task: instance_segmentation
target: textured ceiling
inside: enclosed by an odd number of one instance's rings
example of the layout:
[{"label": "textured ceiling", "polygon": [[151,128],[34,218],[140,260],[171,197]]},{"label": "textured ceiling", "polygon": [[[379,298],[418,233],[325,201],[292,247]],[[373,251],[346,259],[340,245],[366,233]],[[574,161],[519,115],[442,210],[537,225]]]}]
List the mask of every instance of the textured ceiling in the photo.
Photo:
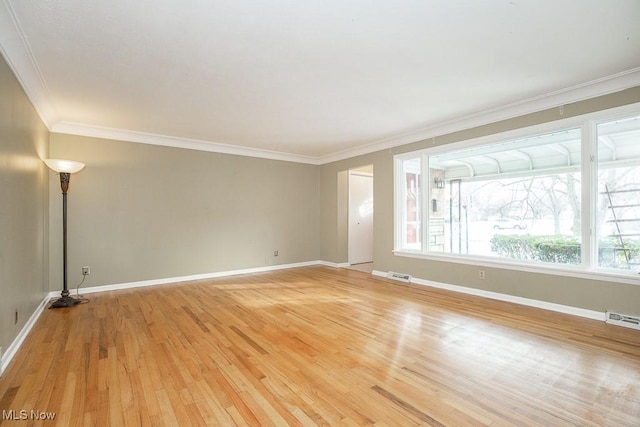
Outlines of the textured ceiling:
[{"label": "textured ceiling", "polygon": [[45,122],[52,131],[109,136],[143,142],[225,147],[232,146],[283,153],[312,161],[384,143],[407,142],[421,138],[425,130],[501,108],[547,98],[551,104],[564,92],[568,99],[583,96],[566,89],[594,88],[594,94],[601,94],[603,82],[618,81],[609,91],[640,84],[640,0],[561,0],[466,0],[331,1],[109,0],[22,1],[0,0],[0,47]]}]

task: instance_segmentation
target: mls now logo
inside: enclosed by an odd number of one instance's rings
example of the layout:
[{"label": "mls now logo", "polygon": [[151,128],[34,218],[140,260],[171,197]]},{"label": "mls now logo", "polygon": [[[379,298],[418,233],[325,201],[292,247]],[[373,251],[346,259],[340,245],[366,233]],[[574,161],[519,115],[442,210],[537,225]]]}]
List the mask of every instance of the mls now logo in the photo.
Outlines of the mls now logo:
[{"label": "mls now logo", "polygon": [[57,414],[53,412],[44,412],[33,410],[29,411],[25,410],[15,411],[17,410],[2,410],[2,420],[54,420]]}]

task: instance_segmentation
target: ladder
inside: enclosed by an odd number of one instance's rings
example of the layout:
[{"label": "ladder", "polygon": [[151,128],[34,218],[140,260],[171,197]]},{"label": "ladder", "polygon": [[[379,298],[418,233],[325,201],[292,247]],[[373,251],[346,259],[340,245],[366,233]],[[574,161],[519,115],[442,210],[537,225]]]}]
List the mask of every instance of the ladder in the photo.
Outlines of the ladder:
[{"label": "ladder", "polygon": [[[616,232],[610,236],[617,238],[625,258],[627,268],[629,269],[635,265],[640,265],[638,262],[632,262],[631,249],[625,243],[625,238],[636,237],[640,237],[640,233],[629,233],[621,231],[621,224],[640,223],[640,218],[635,217],[631,218],[621,218],[615,209],[621,209],[640,208],[640,203],[632,203],[614,204],[613,198],[612,196],[619,194],[639,193],[640,189],[609,190],[609,186],[605,184],[605,192],[600,194],[606,194],[609,203],[608,207],[611,211],[613,219],[606,221],[606,223],[614,223]],[[617,259],[615,255],[616,250],[614,247],[614,264]]]}]

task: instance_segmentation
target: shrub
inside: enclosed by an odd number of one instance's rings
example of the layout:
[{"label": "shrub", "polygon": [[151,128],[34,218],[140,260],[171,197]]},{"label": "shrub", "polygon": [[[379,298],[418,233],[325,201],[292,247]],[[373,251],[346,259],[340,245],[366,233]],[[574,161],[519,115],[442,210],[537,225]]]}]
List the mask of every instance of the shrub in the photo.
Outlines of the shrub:
[{"label": "shrub", "polygon": [[[491,250],[502,257],[514,259],[566,264],[581,264],[581,243],[578,238],[571,236],[556,236],[508,235],[496,234],[491,240]],[[625,252],[617,239],[613,238],[600,239],[598,254],[600,267],[612,267],[616,268],[627,267]],[[640,244],[635,241],[625,242],[625,248],[629,254],[629,258],[634,258],[640,256]]]}]

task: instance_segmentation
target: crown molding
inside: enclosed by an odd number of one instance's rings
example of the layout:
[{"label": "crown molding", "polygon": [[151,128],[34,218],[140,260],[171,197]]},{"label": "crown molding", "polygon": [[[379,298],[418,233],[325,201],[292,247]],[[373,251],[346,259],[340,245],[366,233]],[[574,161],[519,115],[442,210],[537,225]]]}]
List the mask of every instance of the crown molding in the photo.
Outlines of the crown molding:
[{"label": "crown molding", "polygon": [[17,78],[41,119],[50,131],[78,135],[213,152],[317,165],[321,165],[400,146],[495,122],[512,118],[612,93],[640,85],[640,67],[550,93],[469,115],[453,120],[434,124],[417,130],[396,135],[353,148],[318,157],[279,152],[206,141],[111,128],[61,121],[58,113],[44,78],[9,0],[0,0],[0,52]]},{"label": "crown molding", "polygon": [[640,86],[640,66],[633,69],[567,88],[462,117],[457,119],[436,124],[420,129],[380,140],[351,149],[318,158],[318,164],[325,164],[396,147],[436,137],[525,115],[613,93],[634,87]]},{"label": "crown molding", "polygon": [[210,152],[268,159],[317,165],[317,158],[313,157],[259,149],[186,138],[181,138],[149,133],[95,126],[69,122],[59,122],[50,127],[51,132],[99,138],[179,148]]},{"label": "crown molding", "polygon": [[1,0],[0,5],[0,52],[18,80],[37,113],[47,128],[51,129],[52,124],[58,122],[58,114],[44,78],[21,27],[19,21],[9,0]]},{"label": "crown molding", "polygon": [[306,156],[192,139],[176,137],[67,122],[59,122],[48,128],[53,132],[149,144],[252,157],[317,165],[327,164],[440,136],[549,109],[613,93],[640,85],[640,67],[589,82],[470,115],[454,120],[441,123],[343,151],[320,157]]}]

